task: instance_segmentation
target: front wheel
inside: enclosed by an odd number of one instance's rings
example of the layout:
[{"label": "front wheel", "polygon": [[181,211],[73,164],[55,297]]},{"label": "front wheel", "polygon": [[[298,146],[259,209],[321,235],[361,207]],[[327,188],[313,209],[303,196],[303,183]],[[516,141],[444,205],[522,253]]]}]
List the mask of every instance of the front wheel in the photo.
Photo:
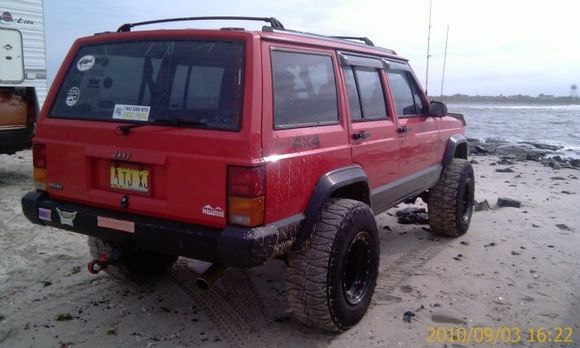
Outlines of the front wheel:
[{"label": "front wheel", "polygon": [[296,318],[304,324],[335,332],[347,329],[360,321],[366,312],[372,298],[377,279],[380,253],[377,227],[373,211],[364,203],[348,199],[335,199],[327,204],[315,226],[309,246],[302,250],[290,254],[287,281],[289,303]]},{"label": "front wheel", "polygon": [[470,163],[464,159],[454,158],[451,164],[445,168],[438,184],[429,191],[428,207],[429,211],[429,223],[434,234],[453,237],[457,237],[466,233],[470,224],[473,209],[475,182],[473,169]]}]

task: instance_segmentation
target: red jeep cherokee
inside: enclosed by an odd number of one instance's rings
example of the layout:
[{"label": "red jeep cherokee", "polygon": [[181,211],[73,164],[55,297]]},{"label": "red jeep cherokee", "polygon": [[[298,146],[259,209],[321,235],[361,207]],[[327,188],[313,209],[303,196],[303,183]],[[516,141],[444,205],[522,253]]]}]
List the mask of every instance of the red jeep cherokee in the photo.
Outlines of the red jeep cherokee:
[{"label": "red jeep cherokee", "polygon": [[[343,330],[357,323],[368,309],[376,282],[380,252],[375,216],[399,203],[421,196],[428,203],[430,224],[434,233],[456,237],[466,232],[471,218],[474,186],[473,171],[468,161],[463,116],[448,113],[444,104],[428,101],[406,60],[393,51],[376,47],[366,38],[335,38],[287,30],[275,18],[198,17],[125,24],[116,33],[105,33],[76,40],[54,82],[39,119],[33,144],[35,190],[22,198],[23,211],[31,222],[86,234],[95,260],[88,265],[92,273],[104,270],[138,279],[158,274],[170,268],[179,255],[214,263],[199,283],[228,266],[249,267],[260,265],[270,258],[288,258],[287,288],[291,307],[299,321],[328,330]],[[169,21],[198,19],[244,19],[270,22],[260,32],[228,27],[220,30],[159,30],[130,32],[133,26]]]}]

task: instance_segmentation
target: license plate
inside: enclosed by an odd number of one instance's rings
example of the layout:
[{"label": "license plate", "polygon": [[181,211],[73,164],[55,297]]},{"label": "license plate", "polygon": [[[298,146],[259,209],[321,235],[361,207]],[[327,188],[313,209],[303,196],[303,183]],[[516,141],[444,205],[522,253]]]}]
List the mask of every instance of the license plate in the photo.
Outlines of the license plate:
[{"label": "license plate", "polygon": [[149,192],[149,169],[142,169],[132,168],[115,165],[111,165],[110,170],[110,184],[111,188],[133,191],[145,193]]}]

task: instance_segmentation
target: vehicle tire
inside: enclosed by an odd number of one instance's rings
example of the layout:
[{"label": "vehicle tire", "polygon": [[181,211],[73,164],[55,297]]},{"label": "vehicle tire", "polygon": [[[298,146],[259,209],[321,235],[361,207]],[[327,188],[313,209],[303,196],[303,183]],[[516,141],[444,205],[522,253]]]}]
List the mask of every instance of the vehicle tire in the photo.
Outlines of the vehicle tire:
[{"label": "vehicle tire", "polygon": [[450,165],[445,168],[440,179],[436,186],[429,191],[428,207],[429,213],[429,224],[434,234],[452,237],[457,237],[466,233],[469,227],[473,210],[474,194],[475,182],[473,169],[470,163],[464,159],[454,158]]},{"label": "vehicle tire", "polygon": [[371,300],[377,280],[380,252],[380,248],[377,227],[373,211],[364,203],[348,199],[334,199],[327,203],[316,224],[308,246],[301,250],[290,254],[287,278],[288,299],[295,317],[304,324],[335,332],[345,330],[359,322],[366,312]]},{"label": "vehicle tire", "polygon": [[[160,253],[155,251],[133,248],[122,248],[120,261],[114,265],[108,265],[104,271],[114,278],[123,281],[128,279],[135,282],[142,282],[162,274],[171,268],[178,258],[178,256]],[[102,254],[110,255],[112,248],[111,244],[99,238],[88,236],[88,244],[91,256],[94,260],[100,258]]]}]

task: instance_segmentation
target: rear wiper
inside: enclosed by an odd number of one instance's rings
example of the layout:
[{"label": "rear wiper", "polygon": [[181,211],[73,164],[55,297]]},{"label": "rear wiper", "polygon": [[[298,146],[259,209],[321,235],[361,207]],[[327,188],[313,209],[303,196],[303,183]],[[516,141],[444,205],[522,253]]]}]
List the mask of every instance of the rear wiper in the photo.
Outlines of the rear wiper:
[{"label": "rear wiper", "polygon": [[121,134],[127,136],[130,132],[131,129],[137,128],[145,126],[158,125],[171,125],[176,126],[185,125],[202,126],[206,126],[207,123],[199,121],[192,120],[184,121],[180,119],[154,119],[150,122],[121,126],[117,127],[118,130],[120,130]]}]

